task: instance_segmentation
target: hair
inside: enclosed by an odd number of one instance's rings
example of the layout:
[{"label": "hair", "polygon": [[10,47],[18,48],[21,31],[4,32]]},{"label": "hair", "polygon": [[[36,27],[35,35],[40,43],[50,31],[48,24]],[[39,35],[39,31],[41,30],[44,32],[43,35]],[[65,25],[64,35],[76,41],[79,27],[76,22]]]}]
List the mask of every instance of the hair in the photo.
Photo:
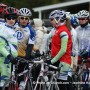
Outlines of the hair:
[{"label": "hair", "polygon": [[66,25],[69,31],[71,31],[71,26],[70,19],[68,18],[66,18]]}]

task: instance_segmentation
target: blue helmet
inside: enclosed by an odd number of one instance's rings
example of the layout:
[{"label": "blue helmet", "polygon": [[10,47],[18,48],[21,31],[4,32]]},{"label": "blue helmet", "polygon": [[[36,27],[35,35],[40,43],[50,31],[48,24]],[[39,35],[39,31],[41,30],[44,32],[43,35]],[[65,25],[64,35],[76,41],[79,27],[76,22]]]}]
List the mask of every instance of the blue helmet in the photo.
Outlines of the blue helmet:
[{"label": "blue helmet", "polygon": [[71,25],[74,26],[78,26],[79,24],[78,18],[76,16],[72,16],[70,20]]}]

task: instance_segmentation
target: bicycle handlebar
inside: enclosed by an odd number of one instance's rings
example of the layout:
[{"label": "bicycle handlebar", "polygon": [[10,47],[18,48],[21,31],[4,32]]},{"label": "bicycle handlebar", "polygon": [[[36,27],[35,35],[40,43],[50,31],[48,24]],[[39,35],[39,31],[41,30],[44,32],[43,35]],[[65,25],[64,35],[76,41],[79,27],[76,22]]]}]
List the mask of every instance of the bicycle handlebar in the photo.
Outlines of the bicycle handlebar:
[{"label": "bicycle handlebar", "polygon": [[40,64],[44,63],[44,65],[45,65],[51,68],[56,70],[60,70],[62,66],[60,67],[56,67],[56,66],[45,63],[44,62],[44,60],[42,59],[39,61],[33,61],[35,60],[31,61],[27,60],[23,58],[21,58],[17,61],[20,62],[25,63],[30,64],[28,63]]},{"label": "bicycle handlebar", "polygon": [[79,59],[78,62],[87,63],[85,62],[90,62],[90,59],[83,59],[83,57],[80,61]]},{"label": "bicycle handlebar", "polygon": [[23,63],[28,63],[26,64],[31,63],[36,63],[37,64],[45,62],[41,59],[40,61],[36,61],[32,60],[32,61],[24,59],[25,58],[19,58],[18,63],[20,62]]}]

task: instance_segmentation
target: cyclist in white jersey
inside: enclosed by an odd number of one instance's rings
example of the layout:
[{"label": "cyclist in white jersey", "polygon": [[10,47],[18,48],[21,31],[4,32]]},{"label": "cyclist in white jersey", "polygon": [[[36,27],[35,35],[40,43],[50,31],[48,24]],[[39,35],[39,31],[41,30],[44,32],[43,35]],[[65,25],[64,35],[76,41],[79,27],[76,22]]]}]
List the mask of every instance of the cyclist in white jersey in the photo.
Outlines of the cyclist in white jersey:
[{"label": "cyclist in white jersey", "polygon": [[[76,45],[77,43],[77,48],[78,54],[77,52],[78,56],[78,60],[80,60],[82,58],[86,59],[90,58],[90,30],[89,17],[89,12],[85,10],[80,10],[82,11],[79,11],[77,15],[78,15],[79,23],[80,25],[76,28],[77,34],[77,40]],[[87,80],[88,76],[88,75],[85,71],[84,75],[84,79],[83,77],[84,82],[87,82],[88,78]],[[88,86],[86,83],[83,87],[83,90],[87,90]],[[86,63],[86,67],[88,70],[89,66],[89,63]],[[78,64],[80,64],[79,62]]]},{"label": "cyclist in white jersey", "polygon": [[[78,15],[78,19],[79,19],[79,26],[76,28],[76,31],[77,31],[77,43],[78,43],[78,49],[77,49],[78,50],[78,54],[81,54],[79,52],[81,52],[81,51],[85,53],[85,52],[90,52],[90,24],[89,24],[89,12],[85,10],[82,10],[78,12],[77,16]],[[86,51],[84,52],[84,51]]]},{"label": "cyclist in white jersey", "polygon": [[16,29],[15,30],[18,40],[18,56],[23,57],[27,59],[30,59],[30,55],[34,44],[35,35],[34,30],[29,24],[29,20],[31,15],[32,15],[30,10],[27,8],[21,8],[19,11],[18,23],[16,23],[15,27]]},{"label": "cyclist in white jersey", "polygon": [[8,8],[4,10],[4,14],[5,24],[1,24],[0,27],[0,74],[1,72],[0,81],[0,86],[4,86],[3,85],[5,81],[5,80],[9,79],[11,72],[11,63],[15,64],[16,63],[16,59],[15,59],[17,56],[17,45],[18,41],[17,43],[17,38],[16,38],[14,29],[13,25],[15,24],[17,17],[17,13],[16,9],[12,8],[13,7],[8,7]]},{"label": "cyclist in white jersey", "polygon": [[[26,58],[24,59],[30,60],[31,58],[31,54],[34,44],[35,35],[34,30],[29,24],[30,16],[32,15],[30,10],[27,8],[22,8],[19,10],[19,14],[18,21],[15,26],[15,31],[17,36],[18,42],[18,56],[21,57]],[[19,63],[18,69],[18,73],[22,72],[24,70],[25,64],[21,63],[20,65]],[[23,78],[23,76],[21,76],[20,78],[19,76],[18,83],[19,81],[21,87],[21,85],[24,86],[22,84],[24,83]],[[23,90],[21,89],[23,88],[19,87],[20,90]]]},{"label": "cyclist in white jersey", "polygon": [[72,66],[73,70],[76,70],[77,64],[77,59],[76,52],[77,54],[76,49],[76,44],[75,46],[76,41],[75,43],[77,36],[76,28],[79,24],[78,18],[74,15],[76,14],[72,15],[70,19],[71,27],[72,28],[71,31],[73,42],[72,53],[71,57],[72,55],[72,61],[71,68]]}]

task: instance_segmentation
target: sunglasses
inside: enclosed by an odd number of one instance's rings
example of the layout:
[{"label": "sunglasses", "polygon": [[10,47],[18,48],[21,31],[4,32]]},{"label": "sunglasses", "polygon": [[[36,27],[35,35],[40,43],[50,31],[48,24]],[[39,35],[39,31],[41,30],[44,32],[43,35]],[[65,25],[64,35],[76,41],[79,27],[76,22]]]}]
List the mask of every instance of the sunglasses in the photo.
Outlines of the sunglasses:
[{"label": "sunglasses", "polygon": [[10,19],[14,20],[17,18],[15,17],[7,17],[8,20],[12,20]]},{"label": "sunglasses", "polygon": [[25,20],[29,20],[29,17],[20,17],[20,19]]},{"label": "sunglasses", "polygon": [[85,18],[78,18],[78,20],[88,20]]},{"label": "sunglasses", "polygon": [[54,19],[55,18],[50,18],[50,21],[53,21]]}]

